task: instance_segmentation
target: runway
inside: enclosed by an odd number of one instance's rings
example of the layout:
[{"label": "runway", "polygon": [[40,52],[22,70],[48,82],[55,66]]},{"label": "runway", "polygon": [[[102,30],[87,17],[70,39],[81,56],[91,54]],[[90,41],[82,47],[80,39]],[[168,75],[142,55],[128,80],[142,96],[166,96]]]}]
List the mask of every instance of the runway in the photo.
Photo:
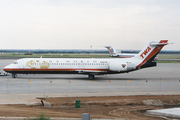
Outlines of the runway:
[{"label": "runway", "polygon": [[[158,63],[157,67],[143,69],[136,71],[128,73],[120,74],[96,76],[95,80],[88,80],[87,75],[75,74],[77,75],[71,74],[42,74],[30,75],[18,74],[18,78],[12,78],[10,74],[7,76],[0,76],[0,94],[24,94],[47,93],[90,93],[95,92],[93,93],[100,92],[155,92],[170,91],[174,91],[178,92],[180,89],[180,80],[179,82],[180,74],[180,64],[176,63]],[[7,65],[13,62],[15,59],[0,59],[0,68],[1,70]]]}]

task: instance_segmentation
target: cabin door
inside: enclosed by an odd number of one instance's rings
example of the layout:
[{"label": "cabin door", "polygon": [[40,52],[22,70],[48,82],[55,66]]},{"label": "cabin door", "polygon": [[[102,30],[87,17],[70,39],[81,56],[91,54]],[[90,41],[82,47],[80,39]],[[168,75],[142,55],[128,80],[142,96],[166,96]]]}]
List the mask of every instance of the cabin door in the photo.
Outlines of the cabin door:
[{"label": "cabin door", "polygon": [[19,68],[22,69],[24,68],[24,61],[20,61],[19,64]]}]

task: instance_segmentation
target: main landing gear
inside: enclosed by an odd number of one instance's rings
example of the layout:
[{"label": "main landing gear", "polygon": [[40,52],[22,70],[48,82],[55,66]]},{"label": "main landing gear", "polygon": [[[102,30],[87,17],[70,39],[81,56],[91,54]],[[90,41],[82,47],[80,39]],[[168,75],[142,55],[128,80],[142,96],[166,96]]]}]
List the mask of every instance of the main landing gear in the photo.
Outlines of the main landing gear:
[{"label": "main landing gear", "polygon": [[95,75],[93,74],[89,74],[88,77],[90,80],[91,80],[95,78]]},{"label": "main landing gear", "polygon": [[16,78],[17,76],[17,74],[13,73],[12,74],[12,78]]}]

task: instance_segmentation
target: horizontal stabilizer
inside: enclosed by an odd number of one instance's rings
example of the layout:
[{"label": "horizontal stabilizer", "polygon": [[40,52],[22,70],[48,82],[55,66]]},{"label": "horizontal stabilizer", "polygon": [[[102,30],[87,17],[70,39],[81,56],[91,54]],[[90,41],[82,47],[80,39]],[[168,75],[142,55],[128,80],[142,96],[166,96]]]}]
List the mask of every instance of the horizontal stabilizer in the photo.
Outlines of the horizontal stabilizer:
[{"label": "horizontal stabilizer", "polygon": [[168,45],[170,43],[152,43],[149,45],[153,46],[157,46]]},{"label": "horizontal stabilizer", "polygon": [[162,40],[159,42],[151,42],[150,45],[153,46],[161,46],[168,45],[168,43],[169,45],[168,40]]}]

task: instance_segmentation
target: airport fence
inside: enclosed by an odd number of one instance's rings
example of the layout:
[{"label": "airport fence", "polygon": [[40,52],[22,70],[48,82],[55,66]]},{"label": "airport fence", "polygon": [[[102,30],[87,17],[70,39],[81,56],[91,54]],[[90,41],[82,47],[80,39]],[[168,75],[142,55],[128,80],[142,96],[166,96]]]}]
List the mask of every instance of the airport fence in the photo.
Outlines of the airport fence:
[{"label": "airport fence", "polygon": [[64,80],[52,79],[54,80],[48,79],[10,79],[1,81],[0,88],[0,93],[3,94],[20,94],[45,93],[71,93],[75,92],[79,93],[81,92],[85,93],[92,92],[147,92],[168,91],[180,91],[180,79],[165,79],[159,78],[161,79],[154,79],[134,80]]}]

